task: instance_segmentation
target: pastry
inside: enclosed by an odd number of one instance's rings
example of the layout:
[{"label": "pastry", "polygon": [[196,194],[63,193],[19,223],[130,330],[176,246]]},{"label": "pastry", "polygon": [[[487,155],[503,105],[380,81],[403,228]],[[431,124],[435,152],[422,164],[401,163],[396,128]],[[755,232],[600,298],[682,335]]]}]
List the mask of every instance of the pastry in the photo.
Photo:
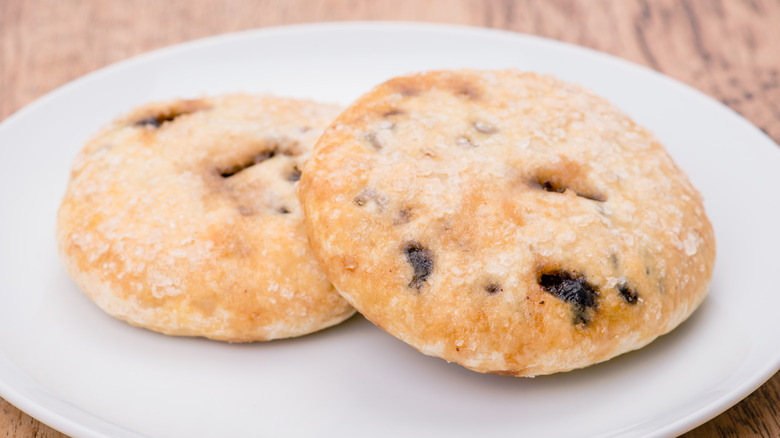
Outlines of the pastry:
[{"label": "pastry", "polygon": [[542,375],[584,367],[641,347],[682,323],[705,298],[715,259],[714,231],[706,216],[701,196],[654,136],[604,99],[553,77],[515,71],[432,71],[394,78],[372,89],[347,108],[323,134],[304,170],[298,191],[312,248],[340,293],[370,321],[424,353],[455,362],[475,371],[524,376]]},{"label": "pastry", "polygon": [[67,271],[84,292],[104,311],[133,325],[172,335],[198,336],[234,342],[266,340],[303,335],[337,324],[352,315],[355,310],[340,297],[315,259],[308,244],[294,190],[312,146],[327,125],[339,114],[338,106],[270,96],[230,95],[190,100],[174,100],[145,105],[110,123],[88,142],[73,164],[71,179],[59,211],[57,234],[58,246]]}]

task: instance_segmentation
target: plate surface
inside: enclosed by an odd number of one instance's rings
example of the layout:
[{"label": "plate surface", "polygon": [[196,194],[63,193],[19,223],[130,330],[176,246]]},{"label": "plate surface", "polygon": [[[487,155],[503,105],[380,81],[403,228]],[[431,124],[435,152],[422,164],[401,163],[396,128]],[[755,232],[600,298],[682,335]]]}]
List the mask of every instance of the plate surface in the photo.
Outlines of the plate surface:
[{"label": "plate surface", "polygon": [[[18,112],[0,125],[0,395],[47,424],[74,436],[90,436],[350,436],[669,436],[679,434],[717,415],[758,387],[780,368],[780,333],[775,322],[780,300],[780,284],[764,278],[778,269],[780,198],[770,194],[780,186],[780,149],[756,128],[721,104],[690,88],[647,69],[590,50],[543,39],[504,32],[450,26],[391,23],[354,23],[293,26],[215,37],[161,50],[108,67],[60,88]],[[251,345],[231,345],[199,339],[173,338],[134,328],[101,313],[68,278],[58,260],[54,235],[57,208],[66,185],[71,160],[91,133],[115,116],[149,100],[237,91],[264,92],[346,103],[387,78],[412,71],[456,67],[515,68],[551,73],[600,93],[656,133],[702,194],[717,235],[718,257],[709,297],[695,314],[678,329],[640,350],[583,370],[532,379],[482,375],[420,354],[358,316],[341,325],[304,338]]]}]

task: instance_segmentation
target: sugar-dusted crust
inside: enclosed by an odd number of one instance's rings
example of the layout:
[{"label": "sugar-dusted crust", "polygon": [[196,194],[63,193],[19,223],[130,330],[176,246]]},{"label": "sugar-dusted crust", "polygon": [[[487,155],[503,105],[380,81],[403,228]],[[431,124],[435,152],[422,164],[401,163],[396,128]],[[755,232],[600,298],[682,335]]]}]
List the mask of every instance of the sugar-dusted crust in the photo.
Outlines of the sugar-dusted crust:
[{"label": "sugar-dusted crust", "polygon": [[274,339],[306,334],[339,323],[355,312],[337,293],[315,259],[307,241],[294,188],[313,144],[340,109],[332,105],[266,96],[232,95],[220,97],[154,103],[138,108],[110,124],[88,142],[73,164],[71,180],[59,211],[57,237],[61,256],[72,279],[106,312],[132,324],[168,334],[205,337],[236,342]]},{"label": "sugar-dusted crust", "polygon": [[698,193],[650,132],[638,126],[605,100],[551,77],[513,71],[439,71],[394,78],[357,100],[324,132],[297,188],[312,246],[338,290],[370,321],[426,354],[437,356],[477,371],[529,376],[565,371],[593,364],[642,346],[678,325],[701,303],[707,291],[715,255],[714,235]]}]

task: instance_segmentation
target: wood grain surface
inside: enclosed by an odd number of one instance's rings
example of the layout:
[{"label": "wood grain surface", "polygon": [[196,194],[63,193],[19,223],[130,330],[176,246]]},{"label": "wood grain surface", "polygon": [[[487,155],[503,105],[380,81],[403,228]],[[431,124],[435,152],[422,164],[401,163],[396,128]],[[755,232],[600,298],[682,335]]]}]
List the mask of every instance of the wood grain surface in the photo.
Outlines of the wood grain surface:
[{"label": "wood grain surface", "polygon": [[[767,133],[776,142],[780,142],[780,0],[594,0],[590,1],[432,0],[229,0],[223,1],[189,0],[154,1],[150,0],[101,1],[69,0],[0,0],[0,121],[55,88],[89,72],[115,62],[157,48],[210,35],[255,28],[307,22],[357,20],[395,20],[441,22],[497,28],[543,36],[597,49],[647,66],[686,83],[723,102]],[[776,375],[754,393],[718,417],[683,435],[687,438],[720,437],[780,437],[780,373]],[[63,437],[60,433],[39,422],[0,398],[0,437]]]}]

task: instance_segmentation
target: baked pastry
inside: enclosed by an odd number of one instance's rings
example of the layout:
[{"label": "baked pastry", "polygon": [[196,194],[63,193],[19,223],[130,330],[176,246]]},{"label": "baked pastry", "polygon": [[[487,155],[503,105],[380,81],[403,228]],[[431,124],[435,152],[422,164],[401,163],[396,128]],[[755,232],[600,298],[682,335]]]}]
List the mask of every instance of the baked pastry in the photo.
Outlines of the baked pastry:
[{"label": "baked pastry", "polygon": [[59,210],[57,240],[65,267],[80,288],[105,311],[132,324],[171,335],[199,336],[234,342],[265,340],[302,335],[336,324],[351,316],[355,311],[340,297],[313,256],[303,226],[294,189],[312,146],[323,130],[339,113],[338,106],[269,96],[231,95],[193,100],[175,100],[145,105],[112,122],[87,143],[73,164],[70,182]]},{"label": "baked pastry", "polygon": [[602,98],[551,77],[515,71],[463,71],[430,72],[391,79],[359,98],[325,131],[304,171],[298,190],[312,247],[339,292],[369,320],[427,355],[442,357],[476,371],[525,376],[541,375],[584,367],[640,347],[684,321],[704,299],[711,276],[715,253],[713,230],[705,214],[701,197],[654,136]]}]

